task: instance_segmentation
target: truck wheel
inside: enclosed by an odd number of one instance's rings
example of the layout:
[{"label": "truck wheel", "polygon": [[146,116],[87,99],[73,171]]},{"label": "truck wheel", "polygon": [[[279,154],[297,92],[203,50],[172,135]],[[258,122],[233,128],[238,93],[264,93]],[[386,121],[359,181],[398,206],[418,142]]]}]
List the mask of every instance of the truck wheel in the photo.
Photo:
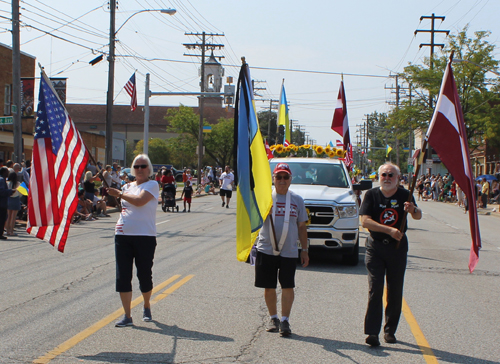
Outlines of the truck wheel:
[{"label": "truck wheel", "polygon": [[344,254],[342,257],[342,262],[345,264],[352,266],[356,266],[359,262],[359,235],[357,241],[357,242],[353,249],[352,253],[348,254]]}]

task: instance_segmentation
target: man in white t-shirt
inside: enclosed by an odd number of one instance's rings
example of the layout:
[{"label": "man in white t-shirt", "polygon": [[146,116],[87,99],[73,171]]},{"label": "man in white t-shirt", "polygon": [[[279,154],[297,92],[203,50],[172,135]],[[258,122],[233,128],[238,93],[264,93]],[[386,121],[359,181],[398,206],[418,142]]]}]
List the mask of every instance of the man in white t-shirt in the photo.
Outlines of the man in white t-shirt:
[{"label": "man in white t-shirt", "polygon": [[[234,176],[232,172],[231,173],[230,168],[231,167],[227,166],[225,168],[225,172],[221,174],[220,179],[219,177],[220,185],[220,194],[222,201],[222,207],[226,206],[226,208],[229,208],[229,203],[232,196],[232,185],[234,181]],[[226,201],[225,199],[226,196]]]}]

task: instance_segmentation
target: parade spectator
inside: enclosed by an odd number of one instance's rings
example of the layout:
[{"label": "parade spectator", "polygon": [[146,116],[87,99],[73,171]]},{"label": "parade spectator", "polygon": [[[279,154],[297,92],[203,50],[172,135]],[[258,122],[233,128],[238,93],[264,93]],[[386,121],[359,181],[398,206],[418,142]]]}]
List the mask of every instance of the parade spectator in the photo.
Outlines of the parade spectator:
[{"label": "parade spectator", "polygon": [[78,198],[77,211],[81,214],[85,215],[85,219],[88,221],[92,221],[97,220],[93,217],[92,210],[92,201],[86,198],[85,191],[83,190],[79,190],[78,193]]},{"label": "parade spectator", "polygon": [[214,195],[216,195],[215,188],[213,184],[214,183],[210,183],[205,186],[205,192],[207,195],[211,193]]},{"label": "parade spectator", "polygon": [[495,175],[498,181],[500,181],[500,162],[497,162],[496,164],[495,171]]},{"label": "parade spectator", "polygon": [[456,184],[456,188],[457,202],[458,207],[462,208],[463,207],[465,208],[464,198],[464,194],[462,190],[458,184]]},{"label": "parade spectator", "polygon": [[418,194],[418,200],[419,202],[421,198],[423,199],[424,183],[423,179],[421,178],[419,178],[417,182],[417,186],[416,186]]},{"label": "parade spectator", "polygon": [[482,179],[481,194],[482,206],[483,208],[487,208],[487,206],[489,195],[489,183],[485,178]]},{"label": "parade spectator", "polygon": [[125,315],[114,325],[117,327],[134,326],[131,314],[133,265],[135,260],[137,275],[144,302],[143,311],[143,321],[152,321],[150,300],[153,286],[152,271],[155,249],[157,244],[156,239],[156,212],[158,204],[159,186],[157,182],[149,179],[154,175],[153,167],[148,156],[144,154],[140,154],[133,160],[131,172],[135,178],[134,182],[124,186],[123,190],[108,188],[109,195],[116,198],[121,196],[122,210],[115,229],[116,281],[116,291],[119,292]]},{"label": "parade spectator", "polygon": [[[297,242],[299,239],[302,249],[300,256],[302,267],[307,267],[309,263],[307,235],[307,228],[306,223],[308,219],[304,201],[300,196],[289,190],[292,178],[292,173],[287,163],[278,163],[273,172],[273,177],[275,189],[272,194],[273,202],[272,212],[267,216],[256,242],[257,254],[255,264],[255,287],[264,288],[264,296],[270,319],[265,331],[272,332],[279,331],[282,336],[290,336],[292,332],[290,326],[289,319],[294,299],[295,275],[298,252]],[[278,316],[277,305],[277,277],[281,286],[281,321]]]},{"label": "parade spectator", "polygon": [[95,176],[91,174],[93,173],[91,171],[87,171],[84,177],[83,188],[85,192],[85,198],[91,201],[92,201],[94,197],[95,183]]},{"label": "parade spectator", "polygon": [[107,214],[107,207],[106,202],[104,199],[100,199],[98,196],[98,191],[99,190],[95,189],[92,201],[93,206],[93,210],[97,215],[97,217],[109,217],[111,216]]},{"label": "parade spectator", "polygon": [[232,185],[234,181],[234,176],[232,172],[231,173],[230,168],[231,167],[227,166],[225,168],[225,172],[221,174],[219,181],[220,181],[220,194],[222,201],[222,207],[226,206],[226,208],[229,208],[229,203],[232,196]]},{"label": "parade spectator", "polygon": [[492,198],[492,203],[498,203],[499,195],[500,195],[499,182],[495,180],[493,180],[491,188]]},{"label": "parade spectator", "polygon": [[0,169],[0,240],[5,240],[8,238],[4,234],[4,229],[8,214],[8,201],[13,191],[9,189],[6,181],[8,176],[8,168],[2,166]]},{"label": "parade spectator", "polygon": [[186,202],[188,205],[188,212],[190,212],[193,189],[191,185],[190,184],[190,180],[186,181],[186,185],[183,190],[181,194],[181,200],[183,197],[184,208],[183,212],[186,212]]},{"label": "parade spectator", "polygon": [[[160,182],[161,184],[161,191],[165,192],[165,187],[169,185],[173,186],[173,191],[175,196],[176,183],[175,179],[172,173],[172,170],[165,169],[164,171],[163,169],[163,175]],[[165,193],[161,193],[161,197],[162,201],[162,206],[163,206],[165,198]],[[169,208],[167,208],[167,211],[169,211]]]},{"label": "parade spectator", "polygon": [[[405,210],[416,220],[421,219],[422,214],[411,195],[411,202],[407,202],[409,198],[409,191],[398,186],[397,182],[400,171],[397,166],[387,162],[379,167],[380,187],[372,188],[366,192],[360,211],[362,226],[370,231],[366,241],[366,252],[365,261],[368,272],[369,296],[368,305],[365,320],[366,343],[372,346],[380,346],[379,333],[381,328],[383,313],[383,303],[384,281],[387,280],[387,304],[385,312],[384,340],[388,343],[397,343],[395,335],[399,322],[402,306],[404,278],[407,263],[408,241],[405,233],[408,225],[403,220]],[[402,223],[404,223],[404,231],[399,231]]]},{"label": "parade spectator", "polygon": [[7,220],[5,225],[5,229],[8,236],[18,236],[14,231],[16,221],[18,212],[21,208],[20,195],[19,191],[17,189],[20,184],[18,181],[18,174],[14,171],[8,175],[8,179],[7,188],[13,191],[11,195],[8,197],[7,208]]}]

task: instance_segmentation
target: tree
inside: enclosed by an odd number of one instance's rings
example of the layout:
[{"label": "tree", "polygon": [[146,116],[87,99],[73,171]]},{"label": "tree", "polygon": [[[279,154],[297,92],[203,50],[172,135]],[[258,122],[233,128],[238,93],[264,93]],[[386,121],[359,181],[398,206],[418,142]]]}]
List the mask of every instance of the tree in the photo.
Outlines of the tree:
[{"label": "tree", "polygon": [[220,166],[231,165],[232,161],[234,140],[234,123],[233,119],[220,118],[217,124],[212,126],[212,132],[206,136],[204,144],[206,148],[206,152],[212,159],[215,164]]},{"label": "tree", "polygon": [[[168,140],[169,149],[172,153],[172,157],[183,166],[197,166],[197,160],[196,149],[198,145],[199,127],[199,116],[195,114],[192,108],[181,105],[178,109],[168,109],[166,118],[170,124],[166,130],[179,135]],[[203,163],[222,166],[230,163],[232,155],[233,141],[233,124],[232,119],[228,119],[220,118],[218,124],[212,125],[212,133],[203,133],[205,152]],[[207,121],[203,121],[203,125],[210,125]]]},{"label": "tree", "polygon": [[264,110],[266,111],[261,111],[257,113],[261,134],[264,139],[267,139],[269,145],[277,144],[281,144],[282,140],[277,139],[277,113],[269,110]]},{"label": "tree", "polygon": [[426,58],[423,65],[409,64],[400,76],[410,85],[414,96],[411,101],[404,101],[400,106],[399,110],[394,110],[389,117],[389,124],[396,129],[398,133],[405,132],[410,128],[427,130],[433,111],[439,91],[443,74],[450,54],[454,51],[454,58],[465,61],[453,64],[453,70],[462,107],[469,146],[471,151],[484,144],[484,140],[488,138],[495,138],[500,130],[500,116],[496,111],[500,109],[499,86],[499,78],[488,79],[486,75],[489,70],[498,70],[498,62],[494,57],[495,46],[487,41],[490,31],[478,31],[474,33],[474,38],[467,37],[467,26],[456,34],[451,34],[444,51],[446,55],[434,59],[432,70],[430,66],[430,60]]},{"label": "tree", "polygon": [[[148,146],[148,155],[150,159],[153,164],[168,164],[170,160],[170,153],[166,141],[162,139],[158,138],[150,139]],[[134,152],[135,155],[141,154],[143,151],[144,141],[140,140],[136,145]]]}]

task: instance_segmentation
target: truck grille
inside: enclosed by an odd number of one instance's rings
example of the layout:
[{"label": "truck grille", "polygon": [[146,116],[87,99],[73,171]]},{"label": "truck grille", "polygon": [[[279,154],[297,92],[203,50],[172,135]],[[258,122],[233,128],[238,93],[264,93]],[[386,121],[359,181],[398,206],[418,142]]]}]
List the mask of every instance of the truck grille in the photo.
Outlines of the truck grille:
[{"label": "truck grille", "polygon": [[334,213],[333,207],[326,206],[322,206],[306,205],[306,207],[309,213],[310,221],[310,225],[327,225],[331,224],[335,216]]}]

